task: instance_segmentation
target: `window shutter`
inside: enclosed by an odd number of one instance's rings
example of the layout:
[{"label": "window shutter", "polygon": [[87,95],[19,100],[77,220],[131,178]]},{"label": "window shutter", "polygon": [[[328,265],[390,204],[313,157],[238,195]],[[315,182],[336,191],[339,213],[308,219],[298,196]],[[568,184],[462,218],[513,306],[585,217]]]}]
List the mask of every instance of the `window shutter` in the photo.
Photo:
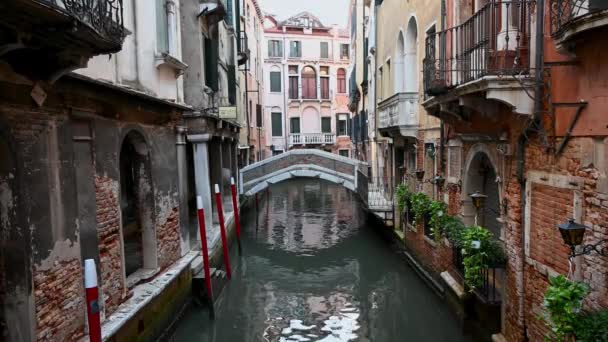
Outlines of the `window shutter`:
[{"label": "window shutter", "polygon": [[279,40],[278,43],[278,48],[279,50],[278,57],[283,57],[283,50],[282,41]]},{"label": "window shutter", "polygon": [[273,113],[271,114],[272,122],[272,136],[276,137],[281,136],[282,136],[282,114],[280,113]]},{"label": "window shutter", "polygon": [[158,52],[165,53],[169,52],[168,40],[167,13],[166,14],[165,0],[156,0],[156,16],[157,38],[157,48]]},{"label": "window shutter", "polygon": [[258,128],[263,127],[262,108],[263,107],[259,104],[257,104],[256,107],[256,120],[257,126]]},{"label": "window shutter", "polygon": [[233,65],[229,65],[228,68],[228,87],[229,93],[228,95],[229,99],[229,103],[232,105],[236,105],[236,83],[237,85],[236,78],[236,67]]},{"label": "window shutter", "polygon": [[219,89],[218,78],[218,55],[219,41],[216,39],[205,39],[205,81],[206,85],[214,91],[216,91]]},{"label": "window shutter", "polygon": [[273,53],[273,42],[272,40],[268,40],[268,57],[272,57],[274,56]]}]

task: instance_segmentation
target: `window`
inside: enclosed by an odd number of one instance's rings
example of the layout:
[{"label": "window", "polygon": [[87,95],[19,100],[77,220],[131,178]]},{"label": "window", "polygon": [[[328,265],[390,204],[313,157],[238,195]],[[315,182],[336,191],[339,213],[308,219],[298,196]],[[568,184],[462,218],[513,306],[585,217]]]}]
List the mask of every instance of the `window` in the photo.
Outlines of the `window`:
[{"label": "window", "polygon": [[293,117],[291,118],[290,119],[290,133],[293,134],[299,134],[301,133],[300,126],[300,118],[298,117]]},{"label": "window", "polygon": [[280,92],[282,91],[281,86],[281,72],[279,71],[271,71],[270,74],[270,91],[273,92]]},{"label": "window", "polygon": [[329,117],[322,117],[321,120],[321,129],[322,133],[331,133],[331,118]]},{"label": "window", "polygon": [[337,73],[338,93],[346,93],[346,73],[345,69],[339,69]]},{"label": "window", "polygon": [[330,81],[329,74],[329,67],[327,66],[323,66],[321,67],[320,68],[320,76],[321,94],[321,98],[324,99],[329,99],[330,97],[329,85]]},{"label": "window", "polygon": [[347,149],[340,149],[338,152],[340,156],[349,158],[349,150]]},{"label": "window", "polygon": [[349,44],[341,44],[340,55],[342,60],[343,59],[348,59],[349,57]]},{"label": "window", "polygon": [[278,40],[269,40],[268,43],[268,56],[272,58],[273,57],[283,57],[282,41]]},{"label": "window", "polygon": [[301,42],[299,41],[291,41],[290,44],[290,57],[296,58],[300,58],[301,56]]},{"label": "window", "polygon": [[298,90],[299,85],[298,66],[293,65],[289,65],[289,99],[298,99],[299,97],[299,88]]},{"label": "window", "polygon": [[317,89],[316,80],[316,73],[313,67],[308,66],[303,69],[302,74],[302,99],[317,99],[316,87]]},{"label": "window", "polygon": [[329,49],[328,42],[321,42],[320,45],[320,58],[324,59],[328,59],[329,57]]},{"label": "window", "polygon": [[349,119],[348,114],[339,114],[337,117],[337,132],[338,136],[348,136],[349,129],[348,128],[348,123]]},{"label": "window", "polygon": [[260,104],[256,104],[256,123],[258,128],[263,128],[262,107]]},{"label": "window", "polygon": [[272,136],[275,137],[280,137],[283,135],[282,128],[282,114],[280,113],[273,112],[271,115],[272,132]]},{"label": "window", "polygon": [[157,38],[157,51],[160,53],[165,53],[173,56],[177,56],[177,23],[175,3],[172,1],[160,0],[156,0],[156,16]]}]

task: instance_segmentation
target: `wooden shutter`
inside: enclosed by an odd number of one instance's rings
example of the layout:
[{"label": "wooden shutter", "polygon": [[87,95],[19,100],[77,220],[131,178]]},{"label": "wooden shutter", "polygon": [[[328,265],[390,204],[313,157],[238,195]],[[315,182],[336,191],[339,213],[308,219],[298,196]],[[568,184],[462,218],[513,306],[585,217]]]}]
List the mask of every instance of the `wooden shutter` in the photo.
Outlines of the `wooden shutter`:
[{"label": "wooden shutter", "polygon": [[233,65],[229,65],[228,68],[228,89],[229,93],[228,95],[229,103],[232,105],[236,105],[236,96],[237,98],[236,89],[236,67]]},{"label": "wooden shutter", "polygon": [[256,119],[257,127],[263,127],[262,109],[262,105],[258,104],[256,106]]},{"label": "wooden shutter", "polygon": [[216,39],[209,39],[205,38],[205,49],[204,53],[205,61],[205,84],[214,91],[218,91],[219,87],[218,80],[218,59],[219,41]]}]

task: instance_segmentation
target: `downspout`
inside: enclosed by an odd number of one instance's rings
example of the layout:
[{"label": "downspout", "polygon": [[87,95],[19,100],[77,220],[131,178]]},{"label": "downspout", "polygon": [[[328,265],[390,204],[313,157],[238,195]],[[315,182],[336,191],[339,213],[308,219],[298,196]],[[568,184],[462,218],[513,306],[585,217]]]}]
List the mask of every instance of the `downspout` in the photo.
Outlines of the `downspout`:
[{"label": "downspout", "polygon": [[[289,149],[288,139],[287,124],[287,114],[288,116],[287,109],[288,111],[287,102],[287,98],[289,90],[287,87],[288,86],[285,75],[289,81],[289,69],[285,72],[287,63],[282,63],[283,71],[282,77],[283,79],[283,100],[284,104],[282,117],[283,123],[283,134],[285,143],[284,152],[287,152]],[[285,32],[283,32],[282,55],[282,59],[287,60],[286,52],[287,54]]]},{"label": "downspout", "polygon": [[[440,158],[439,169],[443,174],[444,170],[444,161],[445,163],[444,154],[444,150],[445,134],[444,130],[445,128],[444,121],[442,118],[440,121],[440,144],[439,148]],[[446,21],[446,17],[447,13],[445,0],[441,0],[441,32],[445,31]],[[443,43],[440,42],[440,59],[444,64],[445,56],[445,52],[446,48],[445,39]]]},{"label": "downspout", "polygon": [[525,271],[526,255],[525,246],[526,234],[524,225],[526,214],[525,210],[526,206],[526,194],[525,159],[526,146],[529,141],[528,135],[533,133],[532,127],[538,124],[542,124],[541,119],[541,114],[543,110],[543,79],[544,57],[544,11],[545,9],[544,0],[537,0],[536,11],[537,11],[536,28],[535,79],[536,79],[534,104],[533,123],[526,127],[518,139],[517,158],[517,176],[520,187],[520,206],[521,214],[520,219],[521,249],[520,253],[521,265],[521,270],[519,273],[519,282],[521,285],[521,295],[519,305],[519,310],[522,322],[524,340],[527,340],[527,329],[525,311]]},{"label": "downspout", "polygon": [[[377,92],[378,88],[377,86],[378,58],[377,59],[378,51],[378,6],[379,6],[376,2],[374,5],[374,51],[375,49],[374,58],[374,97],[373,101],[374,105],[374,141],[376,145],[376,172],[379,173],[379,160],[378,155],[380,154],[378,150],[378,119],[377,121],[378,114],[377,110],[378,106],[378,96]],[[379,175],[377,174],[373,176],[379,179]]]}]

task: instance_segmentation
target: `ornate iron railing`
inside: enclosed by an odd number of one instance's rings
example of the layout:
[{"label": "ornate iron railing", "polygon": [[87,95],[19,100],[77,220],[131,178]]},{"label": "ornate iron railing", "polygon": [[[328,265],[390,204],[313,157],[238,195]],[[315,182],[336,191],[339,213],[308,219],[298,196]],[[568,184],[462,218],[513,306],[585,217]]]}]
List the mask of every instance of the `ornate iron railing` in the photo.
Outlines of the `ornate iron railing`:
[{"label": "ornate iron railing", "polygon": [[550,4],[551,16],[551,33],[553,36],[560,35],[564,30],[568,28],[571,23],[589,16],[600,11],[608,9],[608,1],[602,0],[551,0]]},{"label": "ornate iron railing", "polygon": [[491,0],[465,22],[440,32],[432,33],[427,36],[425,44],[425,56],[423,70],[425,92],[429,95],[440,95],[455,87],[489,75],[509,75],[528,74],[530,67],[530,44],[532,11],[535,0],[513,0],[507,1]]},{"label": "ornate iron railing", "polygon": [[123,4],[123,0],[33,0],[42,3],[49,4],[75,18],[88,26],[94,30],[105,39],[112,41],[121,41],[124,37]]}]

